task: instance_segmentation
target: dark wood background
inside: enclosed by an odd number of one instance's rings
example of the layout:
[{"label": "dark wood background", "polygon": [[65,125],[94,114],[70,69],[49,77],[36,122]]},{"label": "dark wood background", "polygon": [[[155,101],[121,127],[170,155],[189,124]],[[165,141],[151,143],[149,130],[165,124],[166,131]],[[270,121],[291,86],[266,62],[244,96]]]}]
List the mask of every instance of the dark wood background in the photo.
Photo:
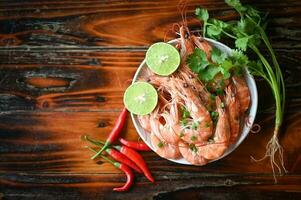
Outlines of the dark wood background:
[{"label": "dark wood background", "polygon": [[[173,23],[181,22],[180,14],[177,9],[177,0],[169,1],[89,0],[85,1],[71,0],[50,1],[40,0],[0,0],[0,170],[0,199],[169,199],[197,198],[202,199],[301,199],[301,63],[301,0],[264,0],[248,1],[253,5],[270,13],[268,32],[284,72],[288,98],[282,133],[280,139],[285,151],[285,164],[289,173],[278,178],[278,184],[274,184],[269,161],[258,163],[251,162],[250,156],[261,157],[265,151],[265,146],[273,131],[273,98],[262,81],[258,80],[260,103],[256,122],[262,126],[262,132],[255,134],[250,133],[246,140],[232,154],[221,160],[202,167],[185,166],[172,163],[157,156],[151,152],[143,154],[156,180],[156,184],[151,184],[142,175],[137,175],[135,185],[129,193],[112,193],[112,188],[121,184],[125,181],[124,175],[106,162],[97,164],[88,158],[92,155],[84,148],[86,144],[80,140],[80,135],[87,134],[104,139],[111,129],[122,106],[123,93],[142,59],[149,44],[163,40],[165,33]],[[221,0],[188,0],[188,23],[192,30],[200,30],[200,23],[193,18],[195,6],[201,5],[209,9],[213,16],[226,20],[234,19],[237,15]],[[137,134],[129,117],[123,135],[129,139],[137,140]]]}]

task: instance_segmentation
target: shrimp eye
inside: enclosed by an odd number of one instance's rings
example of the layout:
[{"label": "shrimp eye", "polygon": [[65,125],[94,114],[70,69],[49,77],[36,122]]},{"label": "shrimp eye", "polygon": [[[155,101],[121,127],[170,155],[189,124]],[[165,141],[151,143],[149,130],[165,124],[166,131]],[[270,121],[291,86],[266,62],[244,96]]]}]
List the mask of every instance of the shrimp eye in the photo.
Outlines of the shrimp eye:
[{"label": "shrimp eye", "polygon": [[191,87],[195,90],[196,90],[196,87],[194,86]]},{"label": "shrimp eye", "polygon": [[193,76],[193,75],[190,74],[189,77],[191,79],[195,78]]},{"label": "shrimp eye", "polygon": [[187,82],[186,84],[185,82],[183,85],[184,88],[187,88],[188,86]]}]

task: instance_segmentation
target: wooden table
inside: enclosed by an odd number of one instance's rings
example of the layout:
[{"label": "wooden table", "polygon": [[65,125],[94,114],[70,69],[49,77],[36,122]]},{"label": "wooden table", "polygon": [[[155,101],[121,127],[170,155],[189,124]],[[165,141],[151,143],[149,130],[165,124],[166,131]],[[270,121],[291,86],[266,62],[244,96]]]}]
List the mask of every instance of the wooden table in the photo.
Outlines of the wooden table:
[{"label": "wooden table", "polygon": [[[181,22],[181,17],[177,9],[177,1],[127,1],[123,0],[101,1],[94,0],[80,1],[76,0],[34,1],[0,0],[0,111],[0,199],[110,199],[194,199],[301,199],[301,67],[300,63],[301,53],[301,2],[297,0],[263,0],[249,1],[255,6],[270,13],[270,21],[268,31],[285,75],[287,91],[287,105],[283,128],[280,139],[285,151],[285,165],[290,173],[278,178],[278,184],[274,184],[269,161],[258,163],[251,162],[250,155],[258,158],[264,155],[265,146],[273,131],[273,112],[274,106],[272,96],[263,81],[258,81],[260,101],[256,122],[262,126],[262,132],[255,134],[250,133],[246,140],[230,155],[219,161],[200,167],[178,165],[160,158],[153,152],[143,154],[156,180],[156,184],[152,184],[141,175],[137,175],[135,185],[129,193],[112,193],[112,188],[125,182],[125,175],[109,164],[90,160],[91,153],[85,149],[85,143],[80,140],[81,135],[86,134],[102,139],[106,138],[123,106],[122,101],[123,93],[142,59],[149,44],[163,40],[165,33],[173,23]],[[220,0],[198,0],[188,2],[187,17],[189,26],[193,30],[200,30],[200,24],[193,16],[195,6],[202,5],[209,9],[212,15],[227,20],[235,18],[236,14]],[[137,140],[137,134],[129,117],[123,134],[127,139]]]}]

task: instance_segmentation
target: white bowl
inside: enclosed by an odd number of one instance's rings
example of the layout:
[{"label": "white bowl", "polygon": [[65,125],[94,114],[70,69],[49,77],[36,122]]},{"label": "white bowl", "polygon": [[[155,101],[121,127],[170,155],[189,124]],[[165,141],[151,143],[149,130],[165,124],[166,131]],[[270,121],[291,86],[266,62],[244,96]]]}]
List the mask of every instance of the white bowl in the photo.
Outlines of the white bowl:
[{"label": "white bowl", "polygon": [[[226,156],[236,149],[242,142],[247,136],[253,124],[256,115],[258,103],[258,97],[256,84],[252,75],[246,69],[245,74],[245,78],[250,91],[251,101],[250,107],[247,117],[246,115],[246,119],[248,119],[248,124],[244,123],[244,126],[242,132],[239,137],[236,143],[232,144],[226,151],[222,156],[214,160],[208,162],[212,162],[220,159]],[[137,117],[135,114],[131,114],[132,120],[137,131],[139,135],[146,144],[153,150],[154,150],[150,140],[150,133],[146,132],[141,126]],[[232,50],[227,46],[217,41],[210,39],[206,39],[209,43],[222,51],[227,53],[228,55],[231,54]],[[134,83],[142,72],[147,69],[146,61],[144,60],[143,60],[136,72],[133,79]],[[179,158],[181,159],[167,159],[169,160],[176,163],[188,165],[192,165],[192,164],[188,162],[183,158]],[[177,42],[178,39],[177,39],[167,42],[173,45]]]}]

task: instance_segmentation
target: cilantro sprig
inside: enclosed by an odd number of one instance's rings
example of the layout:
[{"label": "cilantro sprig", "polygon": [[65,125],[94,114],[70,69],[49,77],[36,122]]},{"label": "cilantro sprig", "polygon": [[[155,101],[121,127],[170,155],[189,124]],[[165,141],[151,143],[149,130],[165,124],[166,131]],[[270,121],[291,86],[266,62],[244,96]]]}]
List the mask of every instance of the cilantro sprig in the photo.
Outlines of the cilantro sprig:
[{"label": "cilantro sprig", "polygon": [[198,78],[203,81],[205,82],[209,82],[214,79],[215,76],[219,73],[223,74],[223,79],[228,79],[231,75],[231,71],[236,71],[236,74],[241,71],[242,66],[246,62],[242,60],[245,59],[245,58],[238,54],[234,54],[234,56],[229,56],[224,52],[215,47],[212,48],[210,61],[207,57],[206,53],[202,50],[198,48],[195,49],[193,53],[188,56],[187,61],[188,64],[192,71],[198,74]]},{"label": "cilantro sprig", "polygon": [[[229,22],[225,22],[217,19],[211,19],[206,9],[202,8],[197,8],[196,17],[204,22],[203,31],[203,36],[215,39],[219,39],[223,37],[227,37],[233,39],[235,47],[238,49],[233,52],[231,60],[229,59],[232,64],[243,66],[247,66],[250,72],[254,75],[264,78],[272,90],[276,106],[275,124],[274,133],[267,145],[266,150],[265,158],[269,157],[272,165],[273,174],[276,182],[274,166],[276,166],[280,173],[282,173],[282,169],[286,171],[283,164],[283,150],[278,140],[279,130],[283,121],[283,116],[285,104],[285,85],[282,72],[274,51],[271,45],[268,37],[265,31],[267,25],[266,20],[267,14],[263,13],[248,5],[244,5],[238,0],[224,0],[228,5],[236,10],[240,16],[240,20],[233,20]],[[264,45],[268,51],[272,61],[270,62],[261,51],[260,45]],[[248,60],[247,54],[251,51],[257,55],[258,60]],[[281,169],[274,159],[277,152],[279,155]]]}]

